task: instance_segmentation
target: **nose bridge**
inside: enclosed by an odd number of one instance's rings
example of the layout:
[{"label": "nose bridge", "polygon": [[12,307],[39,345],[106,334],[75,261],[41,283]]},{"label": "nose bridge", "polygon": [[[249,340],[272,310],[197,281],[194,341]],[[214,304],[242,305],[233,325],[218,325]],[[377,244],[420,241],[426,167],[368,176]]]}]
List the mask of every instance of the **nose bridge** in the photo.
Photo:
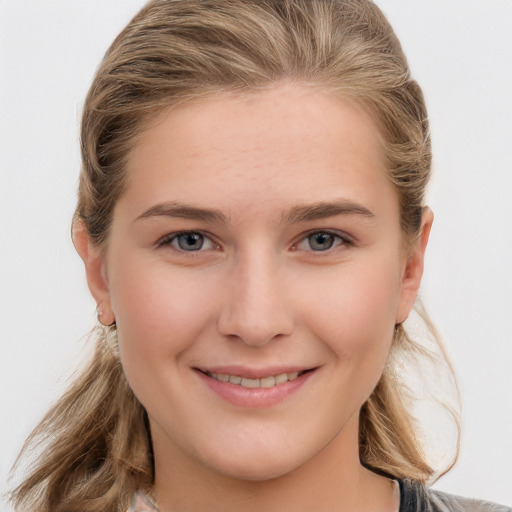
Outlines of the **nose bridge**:
[{"label": "nose bridge", "polygon": [[285,287],[286,277],[282,263],[279,257],[271,251],[261,247],[257,247],[252,250],[246,250],[235,259],[230,277],[225,301],[219,318],[218,327],[222,335],[240,338],[247,345],[256,346],[263,345],[280,335],[289,335],[293,328],[293,318]]}]

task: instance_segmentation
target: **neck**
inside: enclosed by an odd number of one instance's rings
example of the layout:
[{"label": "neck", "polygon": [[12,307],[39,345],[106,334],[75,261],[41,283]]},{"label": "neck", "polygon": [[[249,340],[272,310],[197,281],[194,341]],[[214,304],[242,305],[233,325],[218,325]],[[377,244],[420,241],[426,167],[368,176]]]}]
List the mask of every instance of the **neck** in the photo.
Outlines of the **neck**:
[{"label": "neck", "polygon": [[366,469],[360,464],[358,449],[358,422],[351,420],[339,434],[310,460],[281,476],[258,481],[238,479],[214,470],[181,452],[175,445],[166,446],[154,439],[155,469],[154,493],[158,501],[160,512],[201,512],[205,510],[212,512],[260,512],[264,510],[271,512],[289,511],[306,512],[313,510],[317,512],[344,512],[380,510],[384,512],[396,512],[398,508],[398,497],[393,482]]}]

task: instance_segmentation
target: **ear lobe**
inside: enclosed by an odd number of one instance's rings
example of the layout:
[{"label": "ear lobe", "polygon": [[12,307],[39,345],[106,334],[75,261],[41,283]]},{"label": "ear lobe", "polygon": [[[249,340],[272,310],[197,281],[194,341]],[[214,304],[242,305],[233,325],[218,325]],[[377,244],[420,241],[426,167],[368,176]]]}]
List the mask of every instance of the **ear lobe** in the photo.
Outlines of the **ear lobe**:
[{"label": "ear lobe", "polygon": [[111,305],[107,276],[105,270],[105,266],[104,255],[100,248],[91,241],[86,225],[83,221],[79,220],[73,223],[72,232],[72,238],[76,251],[84,262],[87,280],[89,289],[97,304],[98,318],[103,325],[112,325],[115,321],[115,317]]},{"label": "ear lobe", "polygon": [[419,236],[407,260],[402,277],[399,306],[397,312],[396,323],[399,324],[405,321],[409,315],[411,311],[418,293],[423,273],[424,265],[424,258],[434,217],[432,211],[427,207],[422,216],[422,221]]}]

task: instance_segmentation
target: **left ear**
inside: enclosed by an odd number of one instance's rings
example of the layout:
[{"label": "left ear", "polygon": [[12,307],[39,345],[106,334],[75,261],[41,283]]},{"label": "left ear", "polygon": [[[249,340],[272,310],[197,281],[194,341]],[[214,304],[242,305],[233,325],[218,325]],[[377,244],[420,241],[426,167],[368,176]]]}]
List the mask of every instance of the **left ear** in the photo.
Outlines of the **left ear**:
[{"label": "left ear", "polygon": [[408,256],[402,276],[399,304],[396,317],[396,323],[399,324],[405,321],[409,315],[411,311],[418,293],[423,273],[425,252],[427,245],[434,217],[432,211],[427,207],[423,213],[419,236]]}]

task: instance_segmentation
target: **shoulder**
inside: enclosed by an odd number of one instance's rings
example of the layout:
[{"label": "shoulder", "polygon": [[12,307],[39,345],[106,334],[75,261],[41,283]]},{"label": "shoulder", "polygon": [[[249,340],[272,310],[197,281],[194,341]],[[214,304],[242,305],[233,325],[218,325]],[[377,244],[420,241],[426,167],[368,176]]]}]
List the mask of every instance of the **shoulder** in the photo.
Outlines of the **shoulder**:
[{"label": "shoulder", "polygon": [[461,497],[435,490],[429,489],[420,483],[408,480],[400,481],[400,493],[401,499],[400,512],[512,512],[512,508],[484,501]]}]

